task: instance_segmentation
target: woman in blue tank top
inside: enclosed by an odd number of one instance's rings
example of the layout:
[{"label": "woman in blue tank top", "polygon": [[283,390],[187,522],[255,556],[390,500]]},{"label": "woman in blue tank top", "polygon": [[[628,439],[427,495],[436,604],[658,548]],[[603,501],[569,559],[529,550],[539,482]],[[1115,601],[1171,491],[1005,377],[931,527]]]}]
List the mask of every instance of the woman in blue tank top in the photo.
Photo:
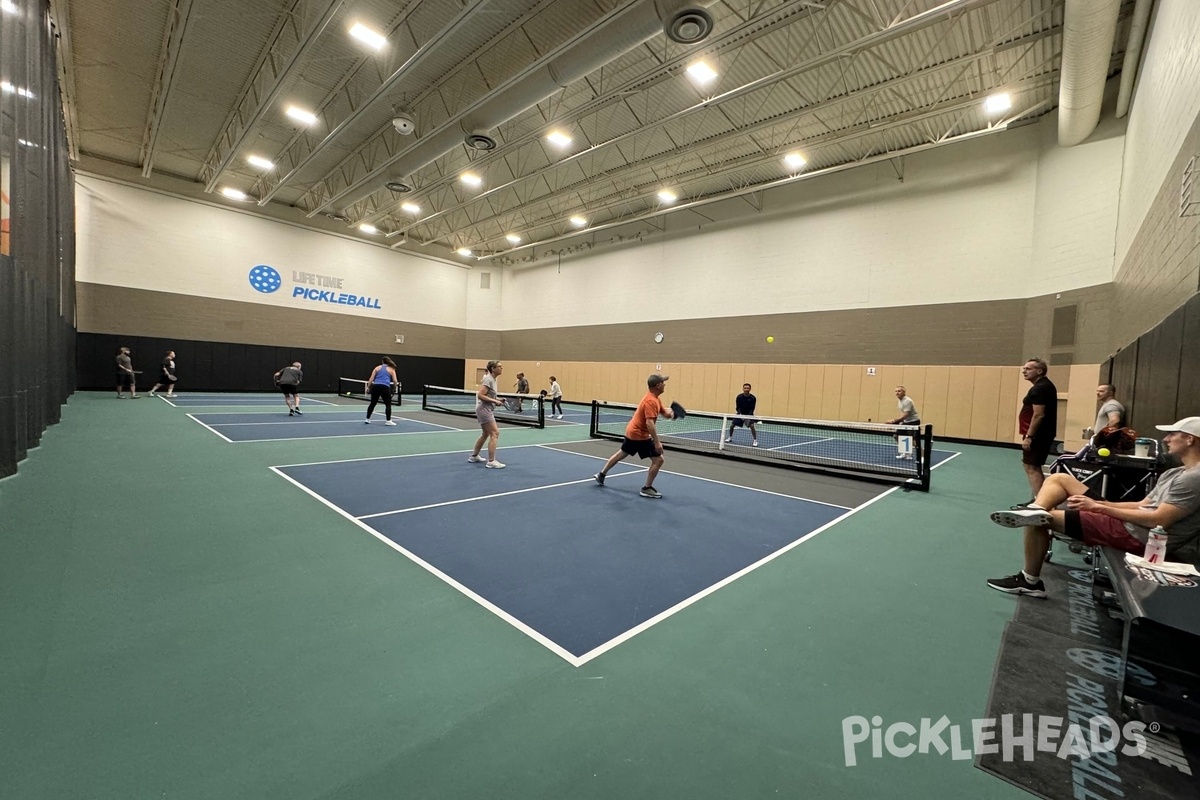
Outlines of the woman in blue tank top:
[{"label": "woman in blue tank top", "polygon": [[375,367],[368,381],[370,392],[370,399],[365,422],[370,425],[372,415],[379,401],[383,401],[385,405],[386,419],[385,425],[393,426],[397,423],[392,421],[392,397],[393,387],[398,384],[398,380],[395,369],[396,365],[389,357],[384,356],[380,365]]}]

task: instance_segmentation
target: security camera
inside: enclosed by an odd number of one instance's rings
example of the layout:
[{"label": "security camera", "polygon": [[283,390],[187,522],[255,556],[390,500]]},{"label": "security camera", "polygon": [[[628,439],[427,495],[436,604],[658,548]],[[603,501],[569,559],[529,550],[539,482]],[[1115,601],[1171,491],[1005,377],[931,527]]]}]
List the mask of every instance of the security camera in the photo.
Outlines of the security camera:
[{"label": "security camera", "polygon": [[415,122],[413,118],[407,114],[403,113],[398,113],[392,120],[392,124],[397,133],[401,135],[411,135],[415,130]]}]

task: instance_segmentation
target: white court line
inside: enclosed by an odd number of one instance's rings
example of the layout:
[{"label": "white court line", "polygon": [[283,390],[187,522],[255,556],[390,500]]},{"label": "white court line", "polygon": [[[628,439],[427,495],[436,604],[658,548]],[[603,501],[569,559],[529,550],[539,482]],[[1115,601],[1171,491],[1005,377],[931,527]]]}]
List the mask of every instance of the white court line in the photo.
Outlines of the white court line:
[{"label": "white court line", "polygon": [[201,421],[192,412],[185,415],[198,424],[205,428],[225,441],[229,443],[235,443],[215,429]]},{"label": "white court line", "polygon": [[[296,423],[294,419],[287,421],[282,420],[267,422],[211,422],[221,427],[278,425],[317,424],[345,424],[354,423],[363,424],[364,417],[357,415],[351,418],[341,419],[320,419],[320,415],[316,415],[306,423]],[[404,422],[413,424],[430,426],[450,430],[462,430],[443,425],[404,418]],[[371,418],[379,423],[384,423],[385,417],[381,416]],[[204,414],[204,416],[221,416],[218,414]],[[381,424],[380,427],[387,427]]]},{"label": "white court line", "polygon": [[[548,485],[527,488],[492,494],[430,504],[426,505],[364,515],[356,518],[363,520],[423,510],[491,499],[549,489],[594,482],[594,476],[581,479]],[[605,477],[618,477],[647,471],[646,468],[641,468],[634,465],[624,465],[635,468],[630,471],[612,474]]]},{"label": "white court line", "polygon": [[231,440],[236,444],[251,443],[288,442],[312,440],[339,440],[351,438],[358,438],[409,435],[429,435],[438,434],[443,435],[453,432],[458,429],[449,429],[445,431],[399,431],[391,432],[332,435],[301,436],[242,440]]},{"label": "white court line", "polygon": [[791,443],[770,448],[766,448],[772,451],[790,447],[798,447],[823,442],[836,440],[836,437],[827,437],[809,442]]},{"label": "white court line", "polygon": [[[356,462],[419,457],[434,455],[450,455],[458,453],[467,454],[467,449],[458,448],[451,450],[404,454],[359,458],[330,460],[330,461],[307,462],[292,464],[278,465],[279,469],[286,468],[310,466],[318,466],[327,464],[350,463]],[[516,449],[528,447],[539,447],[544,445],[538,443],[506,446],[500,450]],[[474,434],[474,431],[465,430],[461,432]],[[317,437],[321,439],[330,437]]]},{"label": "white court line", "polygon": [[854,508],[778,550],[669,608],[588,652],[574,659],[578,667],[612,649],[653,626],[784,554],[858,512],[901,488],[897,486],[889,489],[883,493]]},{"label": "white court line", "polygon": [[277,467],[270,467],[271,470],[387,545],[450,586],[531,638],[577,668],[581,664],[575,656],[550,639],[484,598],[456,580],[348,513],[284,473]]}]

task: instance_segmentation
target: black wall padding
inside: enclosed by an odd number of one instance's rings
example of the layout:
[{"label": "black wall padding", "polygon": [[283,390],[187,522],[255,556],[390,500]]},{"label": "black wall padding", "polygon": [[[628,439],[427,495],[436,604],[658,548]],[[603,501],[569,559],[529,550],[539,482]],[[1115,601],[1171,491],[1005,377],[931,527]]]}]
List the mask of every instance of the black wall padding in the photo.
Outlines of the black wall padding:
[{"label": "black wall padding", "polygon": [[1186,305],[1176,310],[1157,326],[1139,338],[1139,356],[1135,379],[1136,406],[1130,417],[1131,426],[1154,437],[1153,425],[1176,421],[1178,417],[1178,393],[1182,351],[1182,340]]},{"label": "black wall padding", "polygon": [[137,384],[139,392],[147,391],[153,386],[160,372],[160,365],[168,349],[176,353],[178,393],[274,391],[273,374],[296,360],[302,362],[304,375],[303,392],[336,392],[339,377],[366,380],[383,355],[388,355],[397,363],[397,373],[405,394],[420,394],[422,385],[462,386],[466,360],[461,359],[351,352],[89,333],[80,333],[77,338],[76,381],[80,389],[106,389],[115,392],[115,358],[120,346],[130,347],[134,369],[142,371]]},{"label": "black wall padding", "polygon": [[45,3],[21,3],[17,12],[0,14],[0,74],[16,90],[0,93],[0,174],[8,178],[0,188],[7,197],[8,217],[0,233],[0,404],[0,478],[15,473],[19,462],[39,443],[46,428],[61,419],[61,407],[74,390],[75,282],[74,180],[70,169],[53,48],[54,36]]}]

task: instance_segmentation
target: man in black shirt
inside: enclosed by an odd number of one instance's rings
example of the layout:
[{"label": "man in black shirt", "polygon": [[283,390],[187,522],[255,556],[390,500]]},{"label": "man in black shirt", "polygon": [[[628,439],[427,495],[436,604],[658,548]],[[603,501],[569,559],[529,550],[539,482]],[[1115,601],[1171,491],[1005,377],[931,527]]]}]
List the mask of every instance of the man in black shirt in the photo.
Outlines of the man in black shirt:
[{"label": "man in black shirt", "polygon": [[1022,463],[1034,497],[1036,497],[1044,481],[1042,468],[1053,446],[1057,429],[1057,389],[1047,376],[1048,366],[1044,360],[1035,357],[1028,359],[1022,368],[1023,378],[1033,384],[1024,398],[1019,418],[1019,428],[1022,438]]},{"label": "man in black shirt", "polygon": [[728,434],[725,441],[732,444],[732,439],[735,428],[744,426],[748,428],[752,437],[752,446],[758,447],[756,427],[757,420],[753,418],[756,406],[756,398],[751,392],[751,384],[747,383],[742,386],[742,393],[735,396],[735,405],[737,416],[732,418]]}]

